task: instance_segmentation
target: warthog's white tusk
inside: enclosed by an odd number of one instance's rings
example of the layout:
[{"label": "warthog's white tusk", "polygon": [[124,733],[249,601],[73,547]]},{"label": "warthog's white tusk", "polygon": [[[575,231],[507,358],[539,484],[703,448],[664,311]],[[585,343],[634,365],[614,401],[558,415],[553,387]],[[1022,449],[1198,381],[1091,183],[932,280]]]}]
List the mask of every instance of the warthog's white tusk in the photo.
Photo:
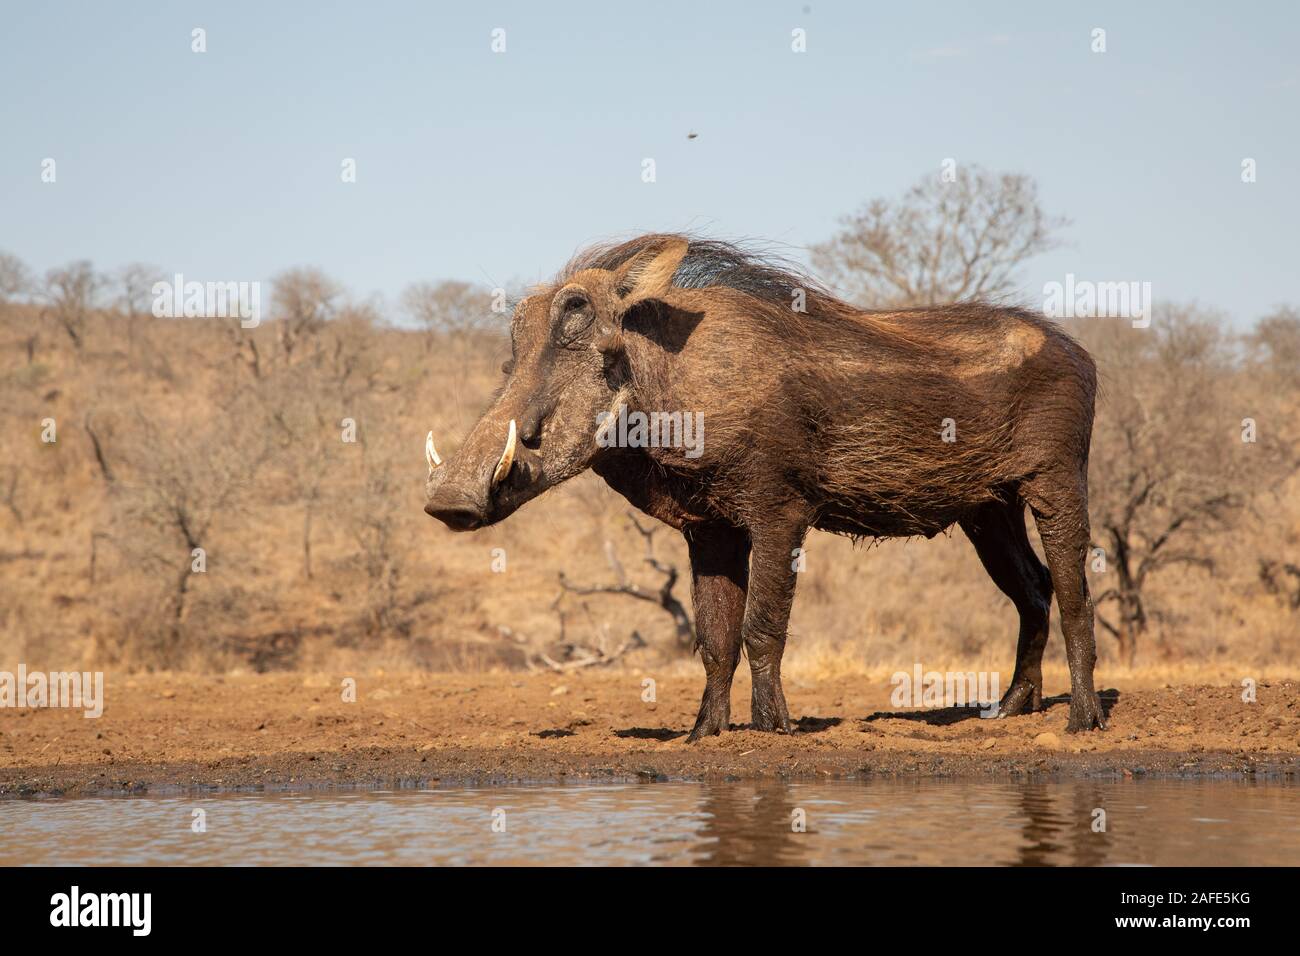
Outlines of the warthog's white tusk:
[{"label": "warthog's white tusk", "polygon": [[513,418],[510,422],[504,451],[496,466],[491,483],[494,488],[509,472],[513,462],[515,452],[517,433],[516,422]]},{"label": "warthog's white tusk", "polygon": [[433,439],[432,431],[430,431],[426,439],[426,457],[430,471],[442,464],[441,460],[437,453]]}]

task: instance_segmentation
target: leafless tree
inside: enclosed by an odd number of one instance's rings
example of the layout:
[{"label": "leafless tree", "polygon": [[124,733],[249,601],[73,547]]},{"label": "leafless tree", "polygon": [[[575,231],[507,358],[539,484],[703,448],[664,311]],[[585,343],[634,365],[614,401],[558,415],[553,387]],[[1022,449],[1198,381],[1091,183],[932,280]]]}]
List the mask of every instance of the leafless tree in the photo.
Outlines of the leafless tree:
[{"label": "leafless tree", "polygon": [[402,572],[400,529],[403,508],[406,501],[403,492],[409,490],[410,484],[396,463],[401,460],[395,450],[398,436],[362,438],[357,449],[356,480],[348,485],[334,511],[341,516],[355,544],[366,578],[366,631],[372,636],[388,633],[405,633],[408,622],[401,616],[400,591]]},{"label": "leafless tree", "polygon": [[46,276],[45,288],[46,312],[54,317],[67,334],[78,352],[84,347],[85,329],[96,300],[101,283],[90,262],[83,260],[49,271]]},{"label": "leafless tree", "polygon": [[382,388],[383,361],[379,349],[379,315],[374,305],[350,303],[339,308],[336,317],[321,334],[321,352],[326,378],[334,387],[339,402],[345,407],[352,406],[360,395],[373,395]]},{"label": "leafless tree", "polygon": [[147,569],[158,583],[161,600],[147,604],[159,618],[138,623],[153,634],[151,653],[155,663],[171,667],[181,662],[185,644],[185,623],[191,589],[196,578],[195,549],[202,548],[205,565],[218,523],[236,524],[253,488],[254,478],[270,455],[269,431],[260,420],[261,410],[251,402],[234,401],[200,425],[170,426],[143,412],[136,414],[122,455],[130,464],[130,479],[117,482],[117,528],[112,540],[127,555],[130,566]]},{"label": "leafless tree", "polygon": [[1270,371],[1291,382],[1300,381],[1300,310],[1294,306],[1287,305],[1279,307],[1258,322],[1248,339],[1256,360],[1268,367]]},{"label": "leafless tree", "polygon": [[333,462],[330,452],[339,440],[339,433],[333,430],[334,410],[338,407],[330,390],[324,389],[314,370],[303,368],[283,370],[273,378],[256,383],[259,401],[266,410],[278,450],[278,462],[284,476],[284,486],[292,498],[303,509],[300,538],[303,576],[310,581],[314,576],[312,550],[314,521],[324,497],[323,490]]},{"label": "leafless tree", "polygon": [[291,364],[300,353],[310,345],[319,345],[317,336],[326,323],[335,317],[342,291],[340,286],[317,268],[304,267],[287,270],[278,275],[273,281],[272,299],[282,356],[286,364]]},{"label": "leafless tree", "polygon": [[17,257],[9,253],[0,251],[0,305],[31,292],[32,285],[32,277],[26,265]]},{"label": "leafless tree", "polygon": [[1046,214],[1039,203],[1036,182],[1027,175],[990,173],[978,167],[958,170],[953,181],[944,181],[940,174],[925,177],[897,200],[875,199],[842,220],[842,230],[826,242],[812,248],[813,265],[842,294],[869,308],[888,308],[938,305],[978,297],[995,297],[1014,289],[1016,273],[1025,261],[1058,245],[1055,235],[1068,221]]},{"label": "leafless tree", "polygon": [[128,350],[134,352],[138,327],[153,315],[153,286],[164,278],[159,267],[142,263],[131,263],[120,268],[114,273],[115,297],[114,304],[126,321]]},{"label": "leafless tree", "polygon": [[117,270],[113,278],[116,289],[115,305],[129,319],[133,320],[152,315],[153,286],[163,279],[162,271],[159,267],[142,263],[131,263]]},{"label": "leafless tree", "polygon": [[1195,307],[1173,306],[1159,309],[1150,329],[1133,329],[1126,323],[1100,319],[1086,323],[1086,338],[1102,375],[1103,393],[1094,430],[1090,482],[1095,546],[1104,550],[1109,582],[1094,592],[1100,624],[1117,639],[1121,657],[1131,664],[1151,622],[1150,583],[1160,572],[1177,565],[1214,569],[1211,534],[1230,529],[1254,494],[1264,491],[1294,467],[1276,438],[1267,434],[1243,441],[1252,404],[1243,398],[1234,366],[1233,344],[1220,317]]},{"label": "leafless tree", "polygon": [[655,604],[672,618],[678,648],[689,651],[695,647],[695,631],[690,615],[681,601],[676,597],[674,590],[679,579],[679,571],[676,565],[664,562],[656,556],[654,549],[654,536],[658,528],[642,524],[629,513],[629,520],[643,540],[645,547],[643,563],[661,576],[662,580],[657,588],[646,587],[631,580],[621,562],[612,541],[605,541],[606,560],[615,578],[614,584],[585,586],[571,583],[562,571],[558,578],[563,591],[579,595],[620,595]]},{"label": "leafless tree", "polygon": [[[22,260],[9,253],[0,251],[0,314],[4,313],[6,306],[31,294],[35,288],[35,282],[28,268]],[[21,340],[29,366],[34,363],[40,336],[39,323],[29,323],[22,333]]]},{"label": "leafless tree", "polygon": [[477,331],[486,324],[486,317],[490,315],[490,299],[487,291],[469,283],[458,281],[443,281],[438,283],[420,282],[409,285],[401,295],[401,307],[426,333],[426,349],[431,348],[440,338]]}]

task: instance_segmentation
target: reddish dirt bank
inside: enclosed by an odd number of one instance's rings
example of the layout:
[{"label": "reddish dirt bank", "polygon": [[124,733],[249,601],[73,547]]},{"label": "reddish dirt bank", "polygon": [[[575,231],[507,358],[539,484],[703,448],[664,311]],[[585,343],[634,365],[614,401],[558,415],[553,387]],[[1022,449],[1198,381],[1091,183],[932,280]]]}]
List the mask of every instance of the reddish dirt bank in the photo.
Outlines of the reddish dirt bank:
[{"label": "reddish dirt bank", "polygon": [[[1058,697],[1044,713],[1005,720],[981,720],[964,710],[889,711],[888,688],[851,677],[787,689],[792,712],[801,715],[796,733],[783,737],[742,728],[689,746],[684,735],[694,716],[700,681],[687,676],[659,679],[655,702],[643,702],[640,674],[626,673],[555,675],[395,675],[358,677],[356,703],[342,700],[341,679],[304,675],[107,677],[107,705],[100,719],[84,719],[79,711],[32,709],[0,711],[0,795],[23,796],[355,786],[418,786],[572,780],[757,778],[765,776],[869,778],[876,775],[1009,776],[1243,775],[1300,777],[1300,685],[1293,681],[1262,683],[1255,703],[1244,703],[1236,686],[1189,686],[1103,691],[1111,728],[1104,732],[1074,737],[1065,733],[1068,704]],[[748,684],[737,682],[733,721],[747,716]]]}]

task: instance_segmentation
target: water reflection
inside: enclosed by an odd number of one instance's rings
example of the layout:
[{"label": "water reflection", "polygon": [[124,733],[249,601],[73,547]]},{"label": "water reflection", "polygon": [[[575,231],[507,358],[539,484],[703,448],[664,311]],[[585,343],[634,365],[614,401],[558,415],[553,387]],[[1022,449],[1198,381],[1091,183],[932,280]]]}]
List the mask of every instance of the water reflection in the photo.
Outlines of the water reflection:
[{"label": "water reflection", "polygon": [[[1300,790],[1280,783],[1196,782],[968,782],[912,780],[867,783],[766,781],[717,784],[658,784],[405,791],[80,799],[64,801],[0,801],[0,864],[198,864],[546,865],[550,864],[743,865],[1294,865],[1300,862]],[[204,810],[205,832],[194,832],[195,809]]]},{"label": "water reflection", "polygon": [[798,864],[805,861],[803,841],[807,838],[806,807],[803,833],[795,829],[796,801],[791,787],[782,783],[769,783],[757,785],[717,785],[704,788],[698,804],[703,823],[698,832],[697,862],[725,866]]}]

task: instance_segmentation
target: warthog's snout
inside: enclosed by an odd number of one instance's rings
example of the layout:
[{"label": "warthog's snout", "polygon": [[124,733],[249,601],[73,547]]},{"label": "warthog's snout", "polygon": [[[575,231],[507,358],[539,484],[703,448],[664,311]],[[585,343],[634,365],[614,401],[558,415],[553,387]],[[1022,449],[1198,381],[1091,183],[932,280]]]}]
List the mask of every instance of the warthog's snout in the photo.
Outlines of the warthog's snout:
[{"label": "warthog's snout", "polygon": [[426,455],[429,471],[431,492],[424,509],[427,514],[441,521],[453,531],[472,531],[492,522],[492,501],[494,493],[509,474],[514,462],[517,443],[517,424],[512,418],[508,426],[504,449],[488,476],[477,477],[483,470],[470,464],[457,475],[451,477],[444,472],[444,464],[434,448],[431,433],[426,441]]},{"label": "warthog's snout", "polygon": [[474,503],[467,499],[455,500],[442,500],[451,497],[447,495],[439,495],[427,503],[424,509],[427,514],[441,521],[454,531],[471,531],[481,527],[484,522],[484,512]]}]

